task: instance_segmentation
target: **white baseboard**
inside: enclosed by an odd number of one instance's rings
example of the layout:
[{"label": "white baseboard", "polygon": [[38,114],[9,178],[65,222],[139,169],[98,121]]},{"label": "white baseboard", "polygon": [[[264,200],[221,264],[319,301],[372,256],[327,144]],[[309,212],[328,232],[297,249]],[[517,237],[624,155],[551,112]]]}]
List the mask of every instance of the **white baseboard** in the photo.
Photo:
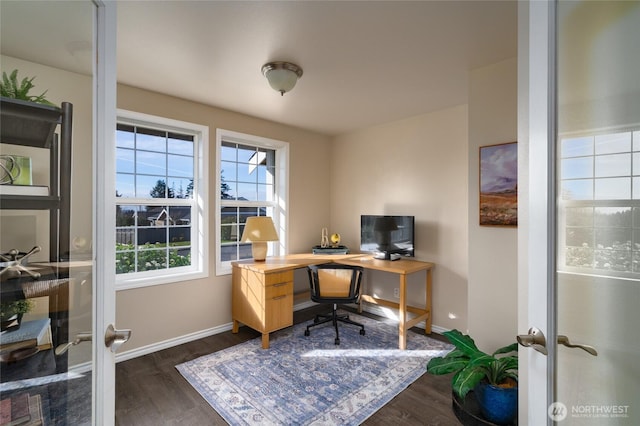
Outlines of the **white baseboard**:
[{"label": "white baseboard", "polygon": [[[228,331],[232,330],[232,323],[230,323],[196,332],[159,342],[116,354],[115,359],[117,363],[142,356],[165,349],[180,345],[185,343]],[[369,304],[363,304],[364,311],[383,317],[398,320],[397,311],[391,309]],[[305,309],[317,305],[316,303],[309,300],[295,305],[294,311]],[[436,325],[432,325],[432,331],[441,334],[448,329]],[[420,322],[415,326],[424,329],[425,327],[425,322]]]},{"label": "white baseboard", "polygon": [[158,351],[180,345],[185,343],[231,330],[232,328],[232,322],[226,324],[196,332],[159,342],[116,354],[116,363],[139,357],[145,355]]}]

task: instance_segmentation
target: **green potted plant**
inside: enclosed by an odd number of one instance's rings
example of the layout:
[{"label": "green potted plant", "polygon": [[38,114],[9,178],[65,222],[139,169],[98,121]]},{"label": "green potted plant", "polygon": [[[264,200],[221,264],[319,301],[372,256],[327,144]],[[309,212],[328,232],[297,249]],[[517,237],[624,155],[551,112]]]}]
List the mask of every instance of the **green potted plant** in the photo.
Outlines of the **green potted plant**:
[{"label": "green potted plant", "polygon": [[3,331],[7,330],[11,331],[19,329],[24,314],[30,311],[33,306],[31,301],[27,299],[19,299],[7,302],[2,302],[0,305],[0,330]]},{"label": "green potted plant", "polygon": [[513,343],[497,350],[492,354],[485,353],[478,348],[472,338],[455,329],[442,333],[456,348],[444,357],[437,357],[430,360],[427,365],[427,372],[436,375],[455,373],[452,379],[452,390],[463,401],[469,391],[473,389],[484,417],[491,422],[499,424],[509,424],[513,422],[517,414],[517,388],[518,372],[517,343]]},{"label": "green potted plant", "polygon": [[8,75],[3,71],[2,76],[2,80],[0,83],[0,95],[3,97],[37,103],[50,106],[56,106],[56,105],[47,100],[45,96],[47,92],[46,91],[39,95],[30,95],[29,93],[34,86],[33,81],[35,77],[30,78],[26,77],[19,82],[17,76],[18,72],[17,68]]}]

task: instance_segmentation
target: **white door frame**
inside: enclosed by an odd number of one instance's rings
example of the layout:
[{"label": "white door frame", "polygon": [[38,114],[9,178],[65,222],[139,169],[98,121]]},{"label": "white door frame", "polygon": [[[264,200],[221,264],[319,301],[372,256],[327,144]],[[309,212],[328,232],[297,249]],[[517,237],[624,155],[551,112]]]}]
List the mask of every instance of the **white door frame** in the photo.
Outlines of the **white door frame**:
[{"label": "white door frame", "polygon": [[552,338],[556,334],[550,313],[555,301],[548,289],[553,276],[555,258],[554,201],[553,143],[555,132],[555,110],[554,106],[555,64],[553,52],[555,26],[554,21],[555,1],[519,1],[518,12],[519,44],[518,49],[518,94],[519,192],[518,267],[518,334],[527,334],[530,327],[538,327],[547,337],[548,357],[530,348],[519,347],[519,424],[537,425],[552,424],[547,412],[554,392],[548,384],[553,382],[553,362],[556,346]]},{"label": "white door frame", "polygon": [[97,42],[96,59],[94,66],[94,109],[93,113],[94,133],[93,157],[94,193],[93,204],[94,212],[93,235],[94,247],[94,292],[93,357],[94,361],[92,402],[93,424],[109,426],[115,424],[115,355],[105,346],[104,337],[108,324],[115,324],[115,212],[113,198],[115,194],[115,140],[116,118],[116,37],[117,33],[116,18],[116,1],[94,0],[97,7],[94,38]]}]

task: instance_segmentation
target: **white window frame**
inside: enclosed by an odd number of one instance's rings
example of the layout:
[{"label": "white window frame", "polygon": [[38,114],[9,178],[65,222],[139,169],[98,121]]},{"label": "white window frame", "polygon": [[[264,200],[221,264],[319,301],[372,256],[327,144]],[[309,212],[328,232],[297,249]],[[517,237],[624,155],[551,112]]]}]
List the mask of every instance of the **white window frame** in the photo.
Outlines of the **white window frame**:
[{"label": "white window frame", "polygon": [[232,200],[221,200],[220,196],[221,180],[221,150],[223,141],[261,148],[275,150],[275,164],[276,168],[274,201],[271,206],[273,210],[273,219],[280,241],[268,243],[269,248],[268,256],[286,255],[288,244],[288,207],[289,157],[289,143],[282,141],[237,132],[223,129],[217,129],[216,134],[216,187],[213,193],[217,200],[215,204],[216,244],[216,276],[229,275],[232,271],[232,261],[221,261],[221,237],[220,233],[221,225],[221,209],[225,206],[241,206],[245,207],[262,206],[270,203],[260,202],[252,202]]},{"label": "white window frame", "polygon": [[[208,163],[209,128],[202,125],[141,113],[117,109],[117,123],[137,126],[190,135],[194,135],[194,180],[193,197],[191,201],[192,212],[191,217],[191,233],[192,253],[190,266],[122,274],[116,274],[116,290],[122,290],[166,284],[209,277],[208,258],[209,237],[208,222]],[[137,205],[146,205],[155,204],[154,199],[144,198],[126,198],[126,204]],[[119,200],[114,197],[113,210]],[[166,205],[166,199],[162,199],[162,203]]]}]

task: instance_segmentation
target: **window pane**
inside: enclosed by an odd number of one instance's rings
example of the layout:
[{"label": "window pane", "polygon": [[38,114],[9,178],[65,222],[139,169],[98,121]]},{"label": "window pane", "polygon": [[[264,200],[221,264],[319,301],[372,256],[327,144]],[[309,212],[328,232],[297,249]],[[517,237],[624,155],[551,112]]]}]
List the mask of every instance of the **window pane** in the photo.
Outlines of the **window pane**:
[{"label": "window pane", "polygon": [[631,199],[631,178],[604,178],[604,179],[595,179],[595,199],[600,200]]},{"label": "window pane", "polygon": [[167,172],[166,163],[166,155],[162,153],[157,153],[145,151],[137,151],[136,160],[136,172],[139,174],[144,174],[165,176]]},{"label": "window pane", "polygon": [[169,193],[169,198],[180,198],[182,199],[193,198],[193,180],[184,178],[176,178],[170,177],[168,189]]},{"label": "window pane", "polygon": [[192,178],[193,176],[193,161],[194,161],[193,157],[182,156],[174,155],[168,155],[168,176],[174,176]]},{"label": "window pane", "polygon": [[183,136],[170,133],[168,143],[168,152],[174,154],[178,154],[190,156],[193,156],[194,152],[194,142],[193,144],[194,137],[186,135]]},{"label": "window pane", "polygon": [[595,177],[628,176],[631,174],[631,154],[617,154],[613,155],[595,156]]},{"label": "window pane", "polygon": [[248,164],[252,158],[256,153],[256,148],[247,146],[239,145],[238,144],[237,157],[237,161],[240,163],[244,163]]},{"label": "window pane", "polygon": [[116,171],[119,172],[130,173],[134,173],[135,170],[134,165],[134,161],[135,151],[130,149],[117,148],[116,153]]},{"label": "window pane", "polygon": [[231,144],[224,142],[222,142],[221,151],[221,160],[226,161],[237,161],[237,153],[236,146],[235,144]]},{"label": "window pane", "polygon": [[273,197],[274,189],[273,185],[263,185],[259,184],[258,186],[257,184],[258,196],[258,201],[273,201]]},{"label": "window pane", "polygon": [[625,133],[621,133],[597,136],[595,138],[595,155],[612,153],[631,152],[631,133],[627,132]]},{"label": "window pane", "polygon": [[593,229],[591,228],[567,228],[566,233],[566,242],[567,246],[574,247],[593,247],[594,238]]},{"label": "window pane", "polygon": [[240,182],[246,182],[257,183],[257,172],[255,168],[251,169],[249,165],[240,163],[237,169],[237,180]]},{"label": "window pane", "polygon": [[567,247],[565,254],[566,260],[565,262],[567,266],[574,267],[580,267],[593,268],[593,259],[594,251],[591,247],[583,245],[582,247]]},{"label": "window pane", "polygon": [[630,207],[597,207],[595,210],[595,227],[617,227],[630,228],[632,225],[632,212]]},{"label": "window pane", "polygon": [[191,252],[190,248],[185,248],[181,249],[169,250],[169,268],[187,266],[191,265]]},{"label": "window pane", "polygon": [[562,198],[566,200],[588,200],[593,199],[593,180],[589,179],[584,179],[582,180],[571,180],[562,182]]},{"label": "window pane", "polygon": [[633,186],[633,190],[632,199],[636,200],[639,199],[640,199],[640,178],[636,177],[634,177],[633,179],[632,177]]},{"label": "window pane", "polygon": [[561,178],[565,179],[586,178],[593,177],[593,157],[579,157],[577,158],[565,159],[561,161],[561,171],[562,169]]},{"label": "window pane", "polygon": [[117,124],[116,141],[116,146],[118,147],[129,148],[134,149],[135,145],[134,127],[125,125]]},{"label": "window pane", "polygon": [[250,184],[238,183],[238,199],[252,201],[257,201],[258,199],[257,192],[257,188],[255,184]]},{"label": "window pane", "polygon": [[136,197],[141,198],[167,198],[167,186],[164,176],[146,176],[140,175],[137,176],[136,189]]},{"label": "window pane", "polygon": [[580,138],[563,139],[561,142],[561,150],[562,148],[561,157],[563,158],[593,155],[593,137],[582,137]]},{"label": "window pane", "polygon": [[147,249],[138,251],[138,259],[137,264],[138,268],[138,272],[145,271],[161,269],[167,268],[167,252],[163,249],[159,250],[151,249]]},{"label": "window pane", "polygon": [[566,226],[593,226],[593,207],[587,207],[583,208],[566,208]]},{"label": "window pane", "polygon": [[167,145],[166,132],[156,130],[137,127],[136,142],[136,149],[141,150],[152,151],[166,153],[167,149]]},{"label": "window pane", "polygon": [[116,196],[124,198],[131,198],[135,197],[135,179],[134,175],[130,174],[125,174],[117,173],[116,178]]},{"label": "window pane", "polygon": [[221,181],[220,195],[221,199],[236,199],[237,195],[237,183],[235,182],[225,182],[225,180]]},{"label": "window pane", "polygon": [[227,162],[223,161],[222,163],[221,161],[221,175],[223,180],[227,182],[236,181],[237,179],[236,167],[236,163],[232,162]]}]

